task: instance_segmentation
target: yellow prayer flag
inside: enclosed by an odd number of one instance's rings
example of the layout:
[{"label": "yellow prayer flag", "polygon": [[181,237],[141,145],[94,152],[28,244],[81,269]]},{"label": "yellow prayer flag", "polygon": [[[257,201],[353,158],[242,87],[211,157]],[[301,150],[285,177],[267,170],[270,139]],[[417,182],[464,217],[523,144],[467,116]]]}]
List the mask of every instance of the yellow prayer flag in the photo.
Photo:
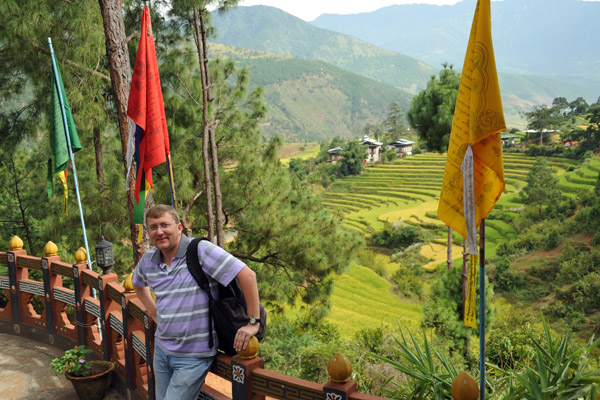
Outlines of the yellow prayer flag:
[{"label": "yellow prayer flag", "polygon": [[463,180],[461,165],[469,144],[472,146],[473,158],[475,225],[479,226],[482,219],[487,216],[502,193],[505,187],[503,171],[501,132],[506,129],[494,57],[491,32],[490,0],[478,0],[473,21],[461,78],[452,127],[444,177],[438,210],[438,218],[467,239],[467,228],[465,220],[463,188]]},{"label": "yellow prayer flag", "polygon": [[63,197],[64,197],[63,214],[67,215],[68,194],[67,178],[66,169],[65,170],[58,172],[58,174],[59,178],[63,185],[64,190]]},{"label": "yellow prayer flag", "polygon": [[478,255],[470,255],[469,258],[470,266],[469,264],[468,279],[468,285],[467,296],[464,307],[464,325],[472,328],[477,329],[476,322],[476,274],[477,270],[476,267],[478,259]]}]

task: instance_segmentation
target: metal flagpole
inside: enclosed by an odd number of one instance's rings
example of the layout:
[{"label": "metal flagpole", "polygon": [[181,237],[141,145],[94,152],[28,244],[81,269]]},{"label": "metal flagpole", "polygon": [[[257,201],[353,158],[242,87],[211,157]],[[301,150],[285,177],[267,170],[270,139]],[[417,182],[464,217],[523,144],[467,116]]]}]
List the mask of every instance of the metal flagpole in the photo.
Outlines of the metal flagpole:
[{"label": "metal flagpole", "polygon": [[485,362],[485,218],[483,218],[480,227],[480,330],[480,399],[485,400],[486,396],[485,387],[485,375],[486,371]]},{"label": "metal flagpole", "polygon": [[175,195],[172,165],[171,158],[170,154],[168,154],[166,159],[167,161],[167,165],[169,173],[169,180],[171,192],[171,197],[172,207],[176,209],[175,202],[176,202]]},{"label": "metal flagpole", "polygon": [[60,82],[58,74],[58,67],[55,58],[51,39],[49,36],[48,40],[53,66],[53,70],[61,107],[62,118],[65,129],[69,154],[72,166],[77,198],[80,214],[81,224],[82,226],[85,249],[87,253],[87,260],[88,268],[91,269],[90,253],[88,244],[84,219],[80,197],[78,182],[74,158],[72,151],[68,124],[64,107],[64,101],[59,82]]}]

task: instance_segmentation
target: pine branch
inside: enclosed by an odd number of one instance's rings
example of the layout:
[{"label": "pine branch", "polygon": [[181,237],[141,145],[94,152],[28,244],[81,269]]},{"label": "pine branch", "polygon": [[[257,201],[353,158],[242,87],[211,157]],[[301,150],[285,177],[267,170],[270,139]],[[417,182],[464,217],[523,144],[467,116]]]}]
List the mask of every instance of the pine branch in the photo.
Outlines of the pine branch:
[{"label": "pine branch", "polygon": [[[101,73],[93,69],[84,66],[74,62],[68,59],[61,59],[67,64],[73,66],[79,69],[84,70],[93,75],[103,80],[108,83],[111,83],[111,80],[109,76]],[[46,55],[50,55],[50,52],[44,48],[35,43],[34,42],[33,46],[35,50]]]}]

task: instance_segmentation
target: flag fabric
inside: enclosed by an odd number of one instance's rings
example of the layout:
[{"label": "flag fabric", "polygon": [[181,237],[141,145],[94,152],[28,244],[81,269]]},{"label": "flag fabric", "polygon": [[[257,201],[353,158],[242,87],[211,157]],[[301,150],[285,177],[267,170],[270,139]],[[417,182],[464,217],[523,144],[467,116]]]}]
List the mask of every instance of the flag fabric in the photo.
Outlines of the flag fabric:
[{"label": "flag fabric", "polygon": [[[137,167],[135,190],[136,206],[138,210],[133,213],[139,217],[134,219],[134,223],[143,223],[143,210],[144,202],[140,200],[140,192],[144,192],[146,186],[153,188],[152,177],[152,168],[166,161],[170,151],[166,120],[155,49],[148,6],[143,9],[140,40],[134,68],[130,91],[127,114],[135,123],[135,148]],[[145,199],[147,192],[141,199]],[[141,207],[142,213],[138,212]]]},{"label": "flag fabric", "polygon": [[[438,210],[438,216],[442,221],[468,239],[470,247],[469,254],[475,254],[476,237],[471,236],[480,223],[489,213],[505,188],[503,169],[501,131],[506,130],[492,44],[491,27],[490,0],[478,0],[464,63],[454,116],[442,188]],[[473,184],[469,194],[463,192],[463,174],[461,167],[470,146],[473,155],[471,165]],[[472,226],[468,229],[465,215]],[[475,210],[468,210],[470,203]],[[475,217],[470,219],[469,213]]]},{"label": "flag fabric", "polygon": [[[70,160],[67,138],[67,131],[63,119],[63,114],[59,94],[59,89],[62,97],[72,152],[74,153],[80,150],[81,146],[70,107],[67,98],[59,68],[56,62],[56,72],[54,68],[55,63],[53,63],[53,71],[51,81],[51,102],[50,125],[50,156],[47,166],[47,189],[48,197],[52,198],[54,193],[53,180],[53,170],[59,177],[63,186],[63,193],[64,200],[63,213],[66,214],[68,197],[67,176],[68,161]],[[55,77],[58,76],[58,83]]]},{"label": "flag fabric", "polygon": [[478,255],[469,255],[470,262],[467,280],[468,281],[467,292],[467,298],[465,302],[464,315],[464,325],[475,329],[477,328],[476,323],[476,301],[475,297],[476,293],[476,267],[478,259]]}]

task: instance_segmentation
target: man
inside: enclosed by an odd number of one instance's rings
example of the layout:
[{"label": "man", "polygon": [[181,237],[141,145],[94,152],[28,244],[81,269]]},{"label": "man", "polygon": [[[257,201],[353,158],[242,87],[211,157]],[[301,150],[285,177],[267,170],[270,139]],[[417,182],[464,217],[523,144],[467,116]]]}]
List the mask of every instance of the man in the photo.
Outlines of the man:
[{"label": "man", "polygon": [[[183,228],[175,208],[165,205],[157,205],[148,210],[146,222],[151,242],[155,247],[146,252],[135,268],[132,280],[136,294],[146,308],[147,312],[157,323],[153,360],[156,398],[160,400],[197,400],[202,385],[217,351],[217,339],[215,331],[209,333],[208,308],[208,297],[190,274],[186,264],[186,251],[191,239],[182,234]],[[198,244],[198,256],[205,274],[210,278],[213,297],[218,298],[218,284],[227,285],[234,279],[238,279],[247,304],[248,317],[259,318],[259,299],[255,273],[242,262],[218,246],[203,240]],[[234,348],[238,351],[245,349],[250,338],[258,333],[259,325],[257,321],[239,329],[234,340]],[[209,335],[213,335],[216,344],[213,348],[209,348]],[[156,295],[156,303],[152,300],[150,287]]]}]

